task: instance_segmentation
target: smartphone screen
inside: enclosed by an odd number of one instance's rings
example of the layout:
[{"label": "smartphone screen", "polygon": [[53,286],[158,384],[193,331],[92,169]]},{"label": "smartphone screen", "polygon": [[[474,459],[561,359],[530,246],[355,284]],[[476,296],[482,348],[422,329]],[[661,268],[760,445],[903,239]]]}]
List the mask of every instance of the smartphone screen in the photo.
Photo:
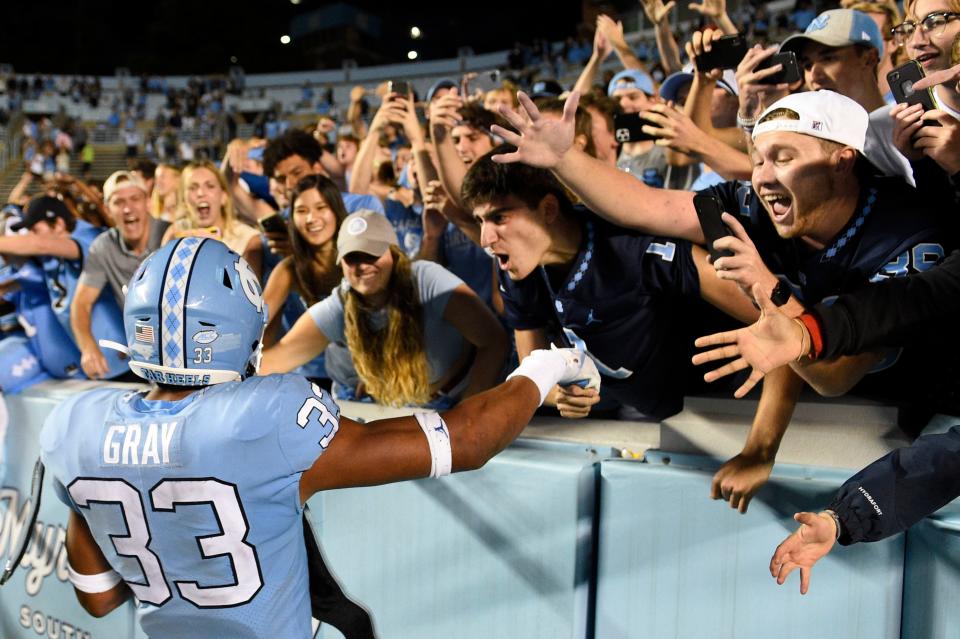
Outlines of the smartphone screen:
[{"label": "smartphone screen", "polygon": [[720,257],[733,256],[732,252],[728,250],[722,250],[718,251],[713,248],[714,241],[732,234],[728,227],[721,221],[722,207],[719,199],[715,196],[697,193],[694,197],[694,206],[704,234],[708,251],[714,261]]}]

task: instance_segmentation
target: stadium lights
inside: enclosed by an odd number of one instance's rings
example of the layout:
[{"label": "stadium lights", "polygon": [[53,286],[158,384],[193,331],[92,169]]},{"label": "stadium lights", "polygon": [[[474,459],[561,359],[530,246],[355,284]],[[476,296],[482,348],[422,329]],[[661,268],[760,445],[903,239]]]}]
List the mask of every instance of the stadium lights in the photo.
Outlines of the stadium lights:
[{"label": "stadium lights", "polygon": [[414,50],[410,50],[412,51],[408,51],[407,56],[409,60],[415,60],[418,56],[418,52]]},{"label": "stadium lights", "polygon": [[290,43],[291,39],[289,35],[282,35],[280,38],[280,42],[285,45]]},{"label": "stadium lights", "polygon": [[421,37],[422,33],[422,32],[419,27],[415,26],[413,26],[410,30],[410,37],[413,39],[417,39]]},{"label": "stadium lights", "polygon": [[301,2],[301,0],[290,0],[291,4],[295,5],[299,5]]}]

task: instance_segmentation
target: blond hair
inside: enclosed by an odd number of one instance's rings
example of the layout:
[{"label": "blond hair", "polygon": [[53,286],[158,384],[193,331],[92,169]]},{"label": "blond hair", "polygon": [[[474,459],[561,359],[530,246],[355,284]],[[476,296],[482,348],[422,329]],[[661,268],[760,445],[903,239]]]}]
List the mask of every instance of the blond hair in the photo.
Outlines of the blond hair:
[{"label": "blond hair", "polygon": [[[173,164],[160,162],[155,172],[164,169],[170,170],[176,173],[178,177],[178,187],[175,191],[177,200],[174,211],[175,220],[183,215],[181,203],[185,200],[183,200],[179,183],[181,172],[180,168]],[[157,186],[155,181],[154,187],[151,194],[149,208],[151,214],[154,218],[163,219],[165,204]]]},{"label": "blond hair", "polygon": [[193,172],[199,169],[207,169],[215,176],[225,196],[225,201],[221,207],[221,213],[224,229],[230,229],[237,221],[229,186],[225,178],[216,165],[208,160],[198,160],[190,163],[182,170],[179,189],[179,197],[186,210],[189,228],[193,229],[198,228],[199,223],[197,217],[197,213],[186,197],[187,184]]},{"label": "blond hair", "polygon": [[[911,19],[916,20],[924,16],[917,16],[914,11],[914,8],[918,0],[904,0],[904,9],[905,17]],[[960,13],[960,0],[946,0],[950,11]]]},{"label": "blond hair", "polygon": [[389,296],[385,308],[387,325],[376,331],[371,325],[371,316],[375,309],[371,308],[360,294],[351,289],[343,293],[345,336],[356,370],[368,393],[379,403],[394,406],[428,403],[431,396],[428,364],[425,349],[422,309],[409,258],[394,245],[390,249],[394,262],[389,282]]}]

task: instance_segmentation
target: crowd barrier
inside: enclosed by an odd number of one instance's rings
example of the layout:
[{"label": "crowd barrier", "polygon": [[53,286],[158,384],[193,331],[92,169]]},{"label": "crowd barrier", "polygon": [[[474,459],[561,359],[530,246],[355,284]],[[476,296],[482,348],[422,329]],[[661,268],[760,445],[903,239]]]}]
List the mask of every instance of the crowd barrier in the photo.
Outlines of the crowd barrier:
[{"label": "crowd barrier", "polygon": [[[960,618],[955,604],[960,578],[960,509],[952,504],[902,537],[836,550],[814,569],[810,594],[800,597],[798,575],[778,588],[766,569],[774,547],[796,526],[790,517],[796,510],[822,508],[850,472],[905,441],[892,426],[892,411],[869,405],[802,403],[784,441],[774,474],[743,516],[708,498],[710,479],[719,462],[737,451],[755,403],[695,397],[683,413],[662,423],[583,421],[536,418],[521,439],[477,472],[379,487],[333,491],[311,498],[309,512],[330,566],[348,594],[371,610],[380,638],[434,637],[705,638],[943,638],[955,636]],[[64,542],[66,513],[47,482],[35,538],[16,575],[0,592],[0,634],[4,639],[42,637],[126,639],[143,637],[130,604],[98,620],[81,610],[66,579]],[[89,382],[45,383],[6,399],[10,414],[7,473],[0,490],[0,558],[4,563],[22,525],[39,431],[46,415],[62,398],[90,386]],[[343,413],[365,421],[399,412],[371,405],[344,404]],[[320,637],[341,637],[335,630],[321,628]]]}]

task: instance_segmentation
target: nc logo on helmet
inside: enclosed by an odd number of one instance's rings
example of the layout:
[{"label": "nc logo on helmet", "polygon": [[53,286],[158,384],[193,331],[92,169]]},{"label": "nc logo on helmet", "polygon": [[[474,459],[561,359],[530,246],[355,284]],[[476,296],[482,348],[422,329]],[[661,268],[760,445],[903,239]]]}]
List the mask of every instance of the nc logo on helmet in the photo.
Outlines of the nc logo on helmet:
[{"label": "nc logo on helmet", "polygon": [[234,265],[240,279],[242,288],[247,298],[259,312],[263,312],[263,303],[262,294],[259,282],[255,274],[247,262],[240,258]]}]

